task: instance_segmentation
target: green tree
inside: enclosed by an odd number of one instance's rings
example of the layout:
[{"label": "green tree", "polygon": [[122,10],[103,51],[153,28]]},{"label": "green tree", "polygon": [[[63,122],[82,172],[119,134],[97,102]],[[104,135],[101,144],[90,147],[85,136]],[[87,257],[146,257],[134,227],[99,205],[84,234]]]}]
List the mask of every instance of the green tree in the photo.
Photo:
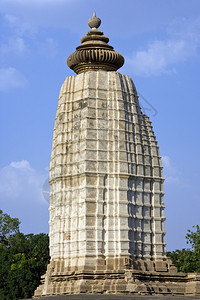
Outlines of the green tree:
[{"label": "green tree", "polygon": [[13,234],[19,232],[19,226],[20,222],[18,218],[12,218],[7,214],[2,212],[4,211],[0,210],[0,243],[4,241],[7,241],[8,237]]},{"label": "green tree", "polygon": [[200,229],[199,225],[197,225],[192,227],[196,229],[196,231],[194,231],[188,230],[188,233],[186,235],[187,243],[191,245],[191,253],[192,251],[191,260],[192,268],[193,272],[200,272]]},{"label": "green tree", "polygon": [[49,239],[47,234],[31,234],[25,235],[19,232],[16,226],[16,230],[12,231],[1,241],[0,246],[0,299],[2,300],[19,299],[28,298],[32,296],[36,287],[40,284],[40,280],[41,276],[45,273],[47,265],[49,261]]},{"label": "green tree", "polygon": [[174,250],[176,251],[171,252],[167,252],[167,256],[169,256],[172,260],[173,264],[177,267],[178,271],[187,273],[194,272],[200,272],[200,229],[199,225],[197,225],[192,227],[196,229],[196,231],[194,231],[188,230],[186,235],[187,243],[188,244],[190,245],[190,249]]}]

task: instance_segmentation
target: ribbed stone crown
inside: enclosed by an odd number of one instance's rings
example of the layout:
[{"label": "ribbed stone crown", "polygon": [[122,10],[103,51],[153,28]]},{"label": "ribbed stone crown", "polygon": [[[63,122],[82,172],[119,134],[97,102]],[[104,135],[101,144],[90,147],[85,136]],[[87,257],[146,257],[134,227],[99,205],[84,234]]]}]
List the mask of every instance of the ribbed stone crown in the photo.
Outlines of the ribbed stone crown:
[{"label": "ribbed stone crown", "polygon": [[86,36],[81,39],[81,45],[77,47],[75,52],[70,55],[67,59],[67,64],[72,70],[78,74],[91,70],[98,70],[115,71],[119,69],[124,63],[124,59],[122,55],[114,50],[114,48],[108,44],[109,38],[105,36],[103,32],[97,29],[101,23],[101,19],[97,18],[95,12],[90,20],[89,18],[88,24],[91,29]]}]

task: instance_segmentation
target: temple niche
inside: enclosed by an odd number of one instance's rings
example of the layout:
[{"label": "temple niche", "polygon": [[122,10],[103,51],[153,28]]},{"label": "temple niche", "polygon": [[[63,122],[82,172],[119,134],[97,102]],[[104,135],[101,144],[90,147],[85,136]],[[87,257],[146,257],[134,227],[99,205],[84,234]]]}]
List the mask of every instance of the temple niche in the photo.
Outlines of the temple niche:
[{"label": "temple niche", "polygon": [[35,292],[35,297],[50,295],[90,293],[113,293],[191,295],[200,295],[200,275],[179,273],[166,256],[163,175],[163,169],[158,144],[149,119],[141,110],[135,85],[130,77],[116,72],[124,63],[124,58],[108,44],[109,40],[98,28],[102,21],[94,15],[88,22],[91,29],[81,40],[81,45],[67,58],[67,64],[78,75],[67,77],[62,86],[59,97],[53,137],[53,142],[50,166],[50,212],[49,231],[51,260],[41,284]]}]

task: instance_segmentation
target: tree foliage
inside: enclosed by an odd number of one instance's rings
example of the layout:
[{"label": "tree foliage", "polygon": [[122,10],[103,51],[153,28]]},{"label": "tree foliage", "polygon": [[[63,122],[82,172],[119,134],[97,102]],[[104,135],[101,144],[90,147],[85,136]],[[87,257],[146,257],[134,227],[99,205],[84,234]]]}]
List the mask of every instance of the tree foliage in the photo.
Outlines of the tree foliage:
[{"label": "tree foliage", "polygon": [[200,229],[199,225],[197,225],[192,227],[196,229],[196,231],[194,231],[188,230],[186,235],[187,243],[188,244],[190,245],[190,249],[188,249],[176,250],[172,252],[168,252],[167,255],[171,258],[173,263],[178,269],[178,271],[187,273],[196,272],[200,272]]},{"label": "tree foliage", "polygon": [[4,241],[4,242],[7,241],[8,237],[13,234],[19,232],[19,225],[20,223],[18,218],[12,218],[7,214],[2,212],[4,211],[0,210],[0,243]]},{"label": "tree foliage", "polygon": [[[28,298],[32,296],[34,291],[40,282],[41,275],[45,273],[47,265],[49,261],[49,242],[48,235],[43,233],[34,235],[32,234],[25,235],[19,232],[19,219],[13,219],[7,215],[6,218],[0,219],[0,228],[2,228],[2,222],[7,225],[6,234],[2,234],[3,237],[0,243],[0,299],[4,300]],[[9,222],[5,222],[8,218]],[[11,219],[10,221],[7,216]]]}]

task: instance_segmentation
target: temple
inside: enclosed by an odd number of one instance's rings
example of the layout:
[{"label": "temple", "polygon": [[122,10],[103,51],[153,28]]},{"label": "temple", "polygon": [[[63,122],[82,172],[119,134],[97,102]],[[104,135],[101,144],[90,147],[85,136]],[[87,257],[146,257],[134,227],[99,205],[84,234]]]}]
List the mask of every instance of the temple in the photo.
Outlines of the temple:
[{"label": "temple", "polygon": [[82,293],[116,293],[190,295],[200,295],[200,275],[179,273],[166,256],[163,179],[163,169],[158,145],[149,119],[141,110],[135,85],[130,77],[116,72],[124,63],[124,58],[108,44],[109,40],[98,28],[102,21],[94,14],[92,18],[87,22],[91,29],[81,40],[81,45],[67,58],[67,64],[77,75],[67,77],[61,88],[55,122],[50,168],[50,234],[50,252],[51,260],[43,279],[42,283],[35,292],[35,297],[50,295]]}]

